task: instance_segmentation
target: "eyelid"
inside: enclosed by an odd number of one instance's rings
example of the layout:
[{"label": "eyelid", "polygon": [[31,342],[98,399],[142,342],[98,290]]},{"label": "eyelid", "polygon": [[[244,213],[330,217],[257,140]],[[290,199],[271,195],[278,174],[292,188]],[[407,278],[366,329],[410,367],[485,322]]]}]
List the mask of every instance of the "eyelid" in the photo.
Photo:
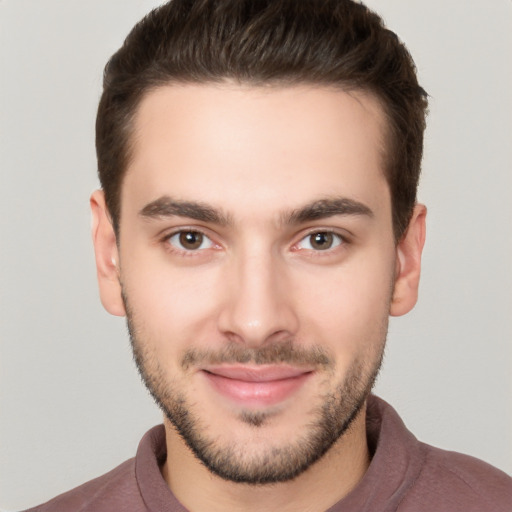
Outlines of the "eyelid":
[{"label": "eyelid", "polygon": [[[208,232],[210,231],[201,227],[190,225],[186,226],[181,226],[170,229],[159,236],[159,242],[163,243],[168,251],[178,253],[189,256],[200,253],[208,249],[216,249],[222,247],[219,243],[215,241],[213,236]],[[179,247],[170,243],[171,238],[182,233],[186,233],[188,232],[197,233],[202,235],[205,238],[209,240],[211,245],[207,248],[191,250]]]},{"label": "eyelid", "polygon": [[[300,238],[293,244],[292,249],[299,250],[305,250],[312,251],[316,253],[328,253],[334,250],[339,247],[350,243],[350,236],[344,231],[342,234],[339,229],[323,227],[314,227],[309,229],[306,231],[301,233]],[[315,234],[321,234],[319,233],[330,234],[339,239],[341,242],[330,248],[322,250],[308,249],[304,249],[298,248],[298,245],[304,240],[310,237]]]}]

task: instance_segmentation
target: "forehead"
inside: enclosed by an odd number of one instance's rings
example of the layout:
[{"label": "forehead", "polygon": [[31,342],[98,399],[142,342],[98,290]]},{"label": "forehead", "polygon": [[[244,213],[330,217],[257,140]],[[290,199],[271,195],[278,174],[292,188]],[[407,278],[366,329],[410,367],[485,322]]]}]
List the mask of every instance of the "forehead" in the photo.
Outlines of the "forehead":
[{"label": "forehead", "polygon": [[271,87],[255,87],[230,84],[214,85],[186,85],[162,86],[148,93],[140,103],[135,119],[132,155],[122,190],[122,204],[149,202],[165,195],[235,208],[242,206],[256,208],[262,204],[293,209],[298,203],[332,195],[342,196],[373,203],[390,201],[383,171],[385,117],[379,102],[372,96],[358,92],[347,93],[338,89],[315,86]]}]

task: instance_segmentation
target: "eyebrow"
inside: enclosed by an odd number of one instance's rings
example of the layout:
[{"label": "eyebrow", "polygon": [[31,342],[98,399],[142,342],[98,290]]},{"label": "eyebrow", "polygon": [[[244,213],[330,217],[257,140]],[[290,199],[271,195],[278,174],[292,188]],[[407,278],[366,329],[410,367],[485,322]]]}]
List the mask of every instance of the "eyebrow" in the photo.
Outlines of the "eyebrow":
[{"label": "eyebrow", "polygon": [[365,216],[370,218],[374,218],[374,213],[369,207],[362,203],[352,199],[341,197],[327,198],[313,201],[298,209],[292,210],[289,214],[285,214],[283,218],[284,223],[289,224],[300,224],[312,221],[319,220],[339,215],[350,216]]},{"label": "eyebrow", "polygon": [[[202,202],[177,200],[167,196],[162,196],[143,207],[139,213],[143,218],[152,219],[171,217],[185,217],[204,222],[226,226],[232,223],[231,218],[220,210]],[[350,216],[364,216],[373,218],[374,214],[370,208],[361,202],[352,199],[340,197],[322,199],[313,201],[300,208],[281,214],[281,223],[289,225],[302,224],[308,222],[327,218],[339,215]]]},{"label": "eyebrow", "polygon": [[149,219],[153,219],[171,217],[177,216],[190,218],[202,222],[218,224],[224,226],[230,224],[230,220],[228,216],[224,214],[219,210],[201,202],[191,201],[185,201],[174,199],[168,196],[163,196],[146,205],[139,213],[142,217]]}]

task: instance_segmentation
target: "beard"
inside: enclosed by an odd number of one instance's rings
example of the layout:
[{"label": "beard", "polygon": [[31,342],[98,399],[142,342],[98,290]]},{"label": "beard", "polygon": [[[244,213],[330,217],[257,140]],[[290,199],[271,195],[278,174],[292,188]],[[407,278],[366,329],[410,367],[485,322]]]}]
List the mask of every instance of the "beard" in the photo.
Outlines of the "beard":
[{"label": "beard", "polygon": [[[379,338],[376,351],[354,360],[343,378],[317,399],[317,404],[308,411],[312,420],[307,423],[301,433],[291,432],[289,438],[295,437],[292,441],[277,447],[270,443],[257,453],[248,456],[246,443],[223,442],[212,435],[205,420],[194,409],[194,399],[187,397],[184,389],[171,377],[167,376],[149,347],[148,339],[143,339],[127,300],[124,295],[128,329],[135,362],[144,383],[157,404],[193,453],[212,473],[228,481],[257,485],[290,481],[305,471],[323,456],[347,431],[364,406],[379,372],[383,356],[387,330],[387,316],[379,330]],[[215,364],[224,363],[285,364],[314,367],[328,374],[333,374],[334,363],[332,357],[321,347],[301,348],[291,341],[255,348],[249,348],[239,344],[227,344],[225,348],[214,351],[186,350],[180,362],[182,370],[198,366],[202,363]],[[246,411],[239,412],[238,419],[254,430],[256,434],[276,416],[276,411]]]}]

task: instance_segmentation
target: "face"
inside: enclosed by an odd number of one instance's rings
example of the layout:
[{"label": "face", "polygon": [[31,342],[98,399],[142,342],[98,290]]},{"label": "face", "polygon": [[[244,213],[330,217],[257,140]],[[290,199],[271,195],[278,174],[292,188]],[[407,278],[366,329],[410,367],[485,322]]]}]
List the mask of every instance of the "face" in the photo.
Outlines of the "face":
[{"label": "face", "polygon": [[365,402],[380,365],[400,264],[393,236],[390,195],[383,171],[384,116],[378,102],[371,96],[318,87],[256,88],[227,85],[170,85],[151,92],[142,102],[135,121],[134,151],[122,188],[119,240],[108,249],[115,253],[116,274],[108,286],[100,280],[104,305],[114,314],[127,314],[136,360],[147,386],[167,416],[170,427],[208,468],[221,477],[238,482],[261,483],[289,480],[309,467],[339,439]]}]

